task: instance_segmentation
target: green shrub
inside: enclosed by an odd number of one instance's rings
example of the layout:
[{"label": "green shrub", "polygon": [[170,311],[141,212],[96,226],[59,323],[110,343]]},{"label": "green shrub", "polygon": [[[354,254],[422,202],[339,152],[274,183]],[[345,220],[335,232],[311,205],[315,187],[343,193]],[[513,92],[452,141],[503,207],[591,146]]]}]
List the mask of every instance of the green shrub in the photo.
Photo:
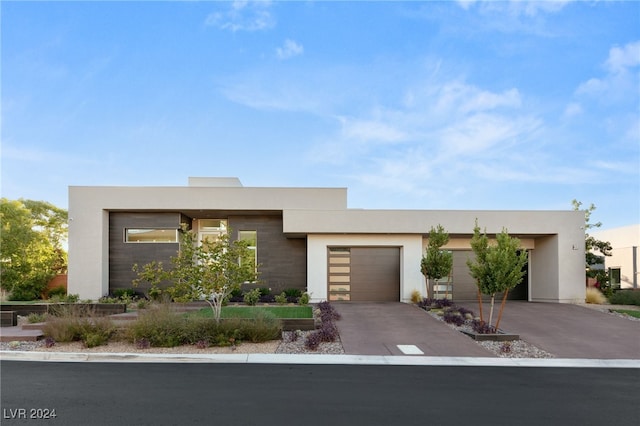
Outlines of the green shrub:
[{"label": "green shrub", "polygon": [[148,300],[144,299],[141,299],[137,301],[136,305],[138,309],[146,309],[149,305],[150,302]]},{"label": "green shrub", "polygon": [[271,289],[270,288],[262,287],[258,289],[260,293],[260,296],[265,296],[270,295],[271,291]]},{"label": "green shrub", "polygon": [[286,294],[283,292],[278,295],[275,296],[275,302],[282,305],[282,304],[286,304],[288,301]]},{"label": "green shrub", "polygon": [[251,319],[242,321],[241,331],[243,338],[251,342],[256,343],[277,339],[281,336],[281,329],[282,331],[281,321],[276,316],[269,312],[261,310],[255,312],[255,316]]},{"label": "green shrub", "polygon": [[63,317],[51,317],[45,324],[42,329],[44,335],[53,339],[57,342],[70,342],[79,340],[80,336],[80,329],[77,318],[67,316]]},{"label": "green shrub", "polygon": [[129,298],[133,299],[136,295],[136,291],[133,289],[114,289],[112,293],[115,298],[121,298],[119,299],[125,298]]},{"label": "green shrub", "polygon": [[82,340],[84,344],[87,348],[91,348],[99,346],[104,345],[108,342],[109,335],[104,333],[98,332],[88,332],[83,336]]},{"label": "green shrub", "polygon": [[287,297],[293,297],[298,298],[302,296],[302,290],[301,290],[297,288],[288,288],[290,289],[285,289],[284,292]]},{"label": "green shrub", "polygon": [[42,293],[46,287],[46,282],[40,282],[35,280],[32,282],[25,282],[18,285],[13,286],[10,291],[8,298],[8,300],[13,301],[27,301],[36,300],[40,299]]},{"label": "green shrub", "polygon": [[609,301],[611,304],[622,305],[640,305],[640,290],[620,290],[615,292],[609,297]]},{"label": "green shrub", "polygon": [[83,341],[87,347],[92,347],[106,343],[115,332],[115,328],[110,320],[105,317],[98,317],[78,315],[69,312],[60,316],[51,316],[43,327],[43,333],[57,342],[62,342]]},{"label": "green shrub", "polygon": [[67,296],[67,291],[65,287],[63,286],[58,286],[48,290],[47,294],[49,298],[56,296],[63,297]]},{"label": "green shrub", "polygon": [[79,300],[79,296],[78,294],[60,295],[56,295],[58,294],[51,296],[48,300],[49,302],[54,303],[77,303]]},{"label": "green shrub", "polygon": [[245,293],[243,298],[244,302],[248,305],[253,306],[259,301],[260,297],[261,294],[260,289],[254,289]]},{"label": "green shrub", "polygon": [[172,347],[184,344],[187,340],[186,319],[182,316],[176,315],[167,304],[163,304],[144,311],[140,313],[137,320],[128,326],[128,340],[134,342],[143,339],[147,339],[151,346],[160,347]]},{"label": "green shrub", "polygon": [[45,322],[47,317],[46,313],[30,313],[27,317],[27,322],[30,324],[40,323]]},{"label": "green shrub", "polygon": [[57,317],[81,317],[92,316],[94,313],[94,307],[90,305],[81,305],[70,303],[56,303],[48,306],[48,314]]},{"label": "green shrub", "polygon": [[308,305],[310,299],[310,295],[306,292],[304,292],[300,297],[298,301],[298,304],[303,305]]}]

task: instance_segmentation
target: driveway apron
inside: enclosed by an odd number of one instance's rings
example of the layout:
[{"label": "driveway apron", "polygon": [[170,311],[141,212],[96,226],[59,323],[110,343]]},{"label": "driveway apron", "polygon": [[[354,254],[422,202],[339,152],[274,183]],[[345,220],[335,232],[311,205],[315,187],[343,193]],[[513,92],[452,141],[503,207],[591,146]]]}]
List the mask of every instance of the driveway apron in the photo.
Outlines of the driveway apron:
[{"label": "driveway apron", "polygon": [[395,302],[370,303],[366,302],[331,303],[342,317],[336,324],[340,333],[340,337],[346,354],[363,355],[405,355],[397,345],[414,345],[427,356],[476,357],[495,357],[492,353],[483,348],[461,333],[454,330],[444,323],[433,318],[429,314],[413,305]]},{"label": "driveway apron", "polygon": [[[640,359],[640,322],[623,318],[578,305],[566,304],[531,302],[510,301],[506,303],[500,326],[503,331],[519,334],[520,338],[552,354],[557,358],[620,359]],[[466,307],[478,314],[478,305],[471,303],[458,303],[458,305]],[[483,309],[486,317],[490,306],[484,305]],[[496,306],[495,315],[500,306]]]}]

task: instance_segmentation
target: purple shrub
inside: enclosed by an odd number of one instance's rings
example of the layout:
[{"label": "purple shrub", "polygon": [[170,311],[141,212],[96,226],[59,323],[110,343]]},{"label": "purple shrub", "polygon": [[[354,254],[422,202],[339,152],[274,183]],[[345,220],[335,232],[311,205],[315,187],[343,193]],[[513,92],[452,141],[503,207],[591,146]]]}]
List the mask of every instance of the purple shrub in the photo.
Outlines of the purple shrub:
[{"label": "purple shrub", "polygon": [[335,320],[340,320],[341,318],[340,314],[338,313],[328,301],[318,303],[318,307],[321,313],[321,318],[323,322]]},{"label": "purple shrub", "polygon": [[446,307],[450,307],[453,306],[453,302],[451,300],[447,299],[437,299],[433,301],[433,305],[435,308],[442,309]]},{"label": "purple shrub", "polygon": [[140,338],[142,339],[136,339],[134,343],[137,349],[149,349],[151,345],[149,339],[145,338]]},{"label": "purple shrub", "polygon": [[463,325],[466,319],[455,310],[449,310],[444,313],[443,318],[445,322],[459,326]]},{"label": "purple shrub", "polygon": [[433,301],[433,300],[428,298],[423,298],[419,303],[418,301],[417,306],[422,309],[427,310],[428,310],[431,308]]},{"label": "purple shrub", "polygon": [[44,343],[44,344],[46,348],[50,348],[54,346],[55,344],[56,343],[54,338],[49,336],[45,338]]},{"label": "purple shrub", "polygon": [[483,321],[477,320],[473,320],[472,325],[473,330],[477,333],[480,334],[496,334],[496,330],[495,327],[490,325]]},{"label": "purple shrub", "polygon": [[322,342],[333,342],[337,339],[338,333],[337,329],[332,322],[326,322],[322,324],[322,327],[318,331]]},{"label": "purple shrub", "polygon": [[196,343],[196,347],[199,349],[205,349],[209,347],[209,342],[206,340],[198,340]]},{"label": "purple shrub", "polygon": [[500,352],[504,354],[508,354],[512,352],[511,343],[509,342],[504,342],[500,347]]},{"label": "purple shrub", "polygon": [[259,299],[259,302],[262,303],[274,303],[275,301],[275,296],[270,294],[266,294],[268,295],[261,295]]},{"label": "purple shrub", "polygon": [[311,333],[306,337],[305,342],[305,347],[311,350],[317,350],[322,340],[321,333],[320,331],[316,331],[312,333]]},{"label": "purple shrub", "polygon": [[475,316],[472,310],[462,307],[457,307],[457,310],[463,317],[468,314],[472,316],[472,317]]}]

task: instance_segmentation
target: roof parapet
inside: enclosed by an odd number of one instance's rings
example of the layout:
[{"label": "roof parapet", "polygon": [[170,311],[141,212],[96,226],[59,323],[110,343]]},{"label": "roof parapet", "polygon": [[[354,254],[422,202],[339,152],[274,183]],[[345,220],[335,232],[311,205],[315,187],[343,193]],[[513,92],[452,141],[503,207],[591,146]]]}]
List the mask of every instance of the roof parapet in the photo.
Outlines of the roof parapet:
[{"label": "roof parapet", "polygon": [[188,177],[188,186],[193,187],[244,187],[238,177]]}]

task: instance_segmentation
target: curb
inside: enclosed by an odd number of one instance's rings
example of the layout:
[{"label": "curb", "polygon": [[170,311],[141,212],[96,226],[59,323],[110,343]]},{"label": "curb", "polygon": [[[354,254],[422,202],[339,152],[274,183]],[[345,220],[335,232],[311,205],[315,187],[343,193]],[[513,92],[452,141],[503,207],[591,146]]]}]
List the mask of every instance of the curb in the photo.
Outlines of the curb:
[{"label": "curb", "polygon": [[453,366],[498,367],[551,367],[574,368],[627,368],[640,369],[640,360],[630,359],[561,359],[466,357],[387,356],[306,354],[302,355],[290,354],[213,354],[209,355],[169,354],[100,353],[36,352],[30,351],[0,351],[0,361],[70,362],[141,363],[198,363],[285,364],[340,365],[383,365],[406,366]]}]

